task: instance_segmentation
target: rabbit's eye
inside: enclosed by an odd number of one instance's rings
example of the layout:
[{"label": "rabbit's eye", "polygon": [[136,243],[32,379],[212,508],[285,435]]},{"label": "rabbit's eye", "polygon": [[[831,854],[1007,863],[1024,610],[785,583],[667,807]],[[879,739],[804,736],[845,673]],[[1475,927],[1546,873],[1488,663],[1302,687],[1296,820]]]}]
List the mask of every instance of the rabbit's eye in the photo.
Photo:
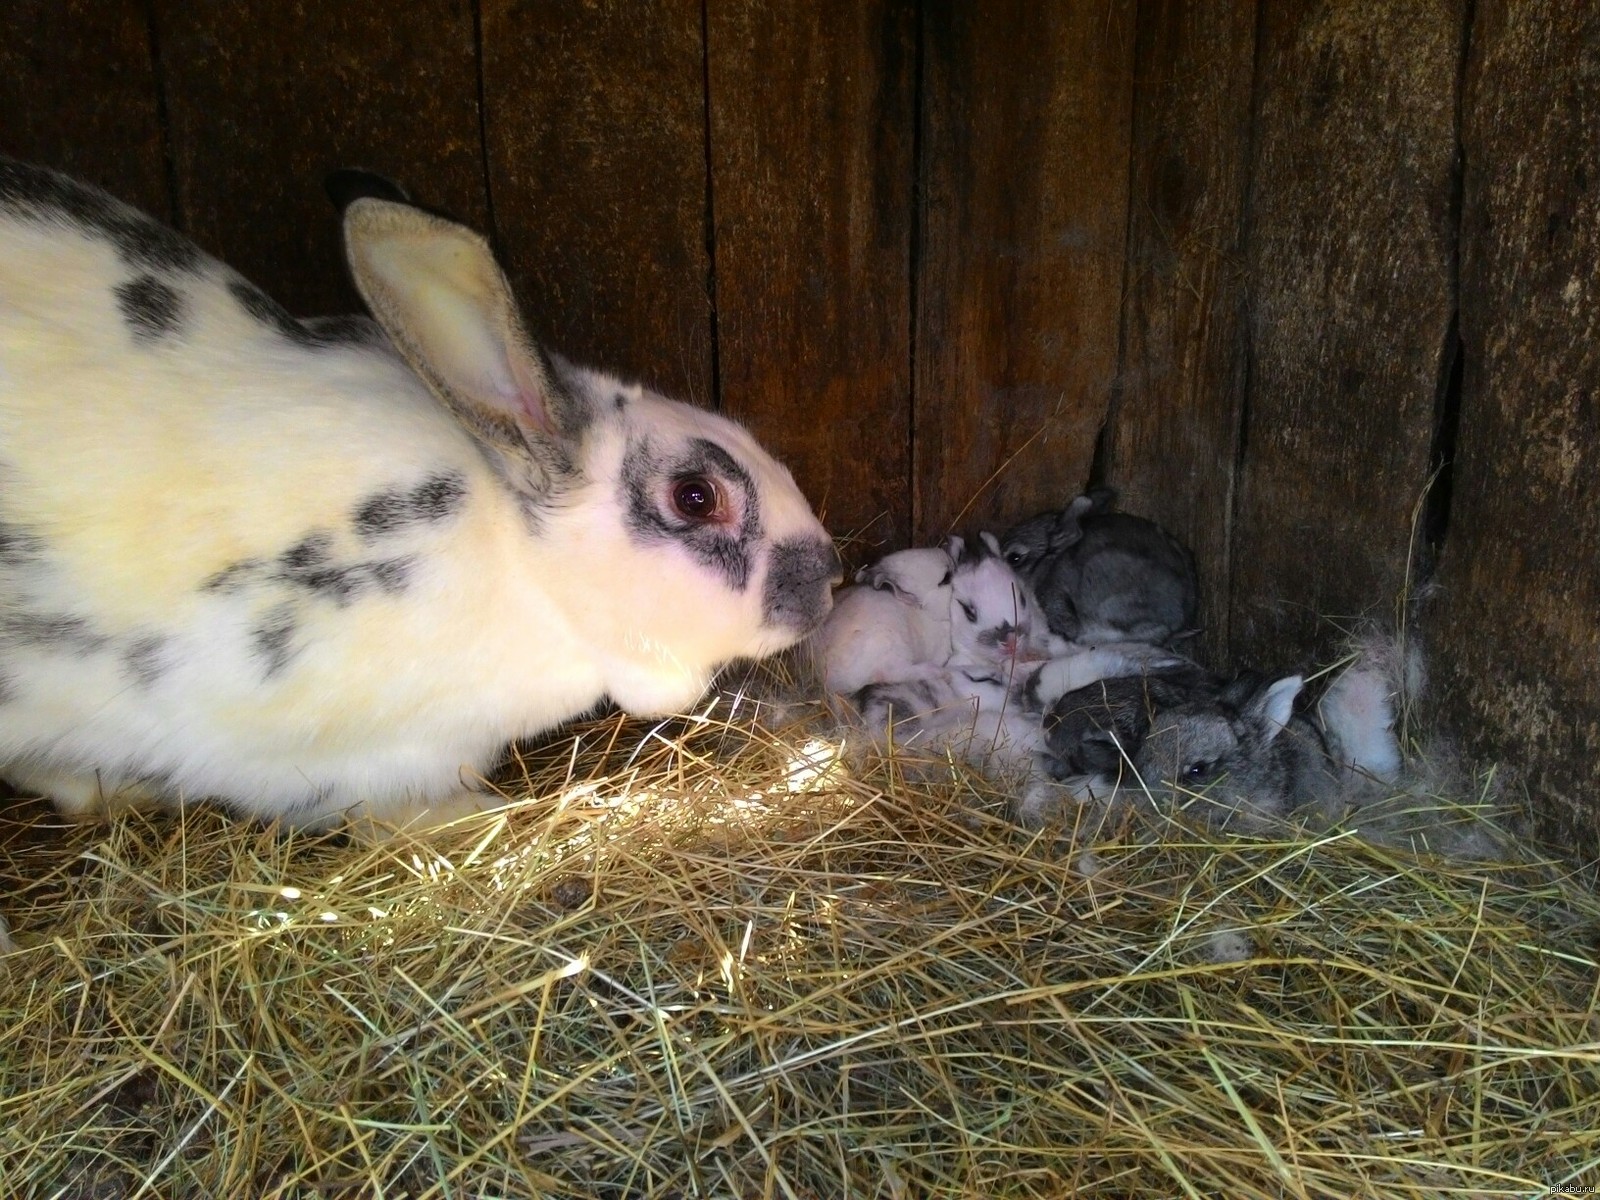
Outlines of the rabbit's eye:
[{"label": "rabbit's eye", "polygon": [[1019,550],[1012,550],[1005,555],[1005,561],[1013,567],[1021,565],[1027,557],[1026,552]]},{"label": "rabbit's eye", "polygon": [[959,603],[969,623],[976,623],[978,619],[976,607],[968,602],[960,601]]},{"label": "rabbit's eye", "polygon": [[671,495],[673,507],[680,516],[693,521],[706,521],[715,518],[719,514],[720,498],[716,486],[707,478],[696,474],[680,478],[674,482]]},{"label": "rabbit's eye", "polygon": [[1215,769],[1215,763],[1209,760],[1198,760],[1187,765],[1182,773],[1187,781],[1198,782],[1210,779]]}]

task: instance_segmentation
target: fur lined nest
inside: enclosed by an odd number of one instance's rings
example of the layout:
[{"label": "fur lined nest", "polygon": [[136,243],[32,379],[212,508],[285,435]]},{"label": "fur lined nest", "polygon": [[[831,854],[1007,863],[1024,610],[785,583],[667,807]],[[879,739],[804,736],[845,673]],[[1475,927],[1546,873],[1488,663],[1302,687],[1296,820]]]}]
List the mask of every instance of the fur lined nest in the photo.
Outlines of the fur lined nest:
[{"label": "fur lined nest", "polygon": [[1570,1183],[1600,1185],[1599,902],[1584,883],[1548,865],[1463,864],[1370,845],[1351,830],[1225,839],[1134,811],[1092,827],[1027,832],[1008,819],[1009,795],[961,766],[907,772],[899,759],[842,760],[822,715],[801,713],[775,730],[753,726],[724,700],[672,727],[600,719],[524,758],[507,807],[430,838],[373,844],[268,831],[196,809],[185,820],[136,818],[6,841],[0,897],[22,948],[0,959],[0,1174],[8,1194],[63,1197],[228,1196],[1204,1197],[1523,1196]]}]

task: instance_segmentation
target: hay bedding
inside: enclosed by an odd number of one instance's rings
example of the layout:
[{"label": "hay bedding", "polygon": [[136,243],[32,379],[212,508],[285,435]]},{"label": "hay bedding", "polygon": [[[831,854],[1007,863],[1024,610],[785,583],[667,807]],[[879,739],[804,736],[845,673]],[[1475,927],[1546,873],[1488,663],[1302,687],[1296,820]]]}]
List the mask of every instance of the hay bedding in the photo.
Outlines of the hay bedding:
[{"label": "hay bedding", "polygon": [[1582,883],[1548,868],[1451,864],[1373,847],[1346,833],[1224,840],[1133,812],[1095,827],[1028,834],[1007,820],[1008,796],[960,767],[907,772],[895,758],[847,768],[805,714],[773,733],[724,722],[725,704],[679,729],[601,720],[525,759],[508,793],[519,801],[426,846],[281,835],[196,810],[186,820],[133,818],[10,843],[3,865],[5,906],[24,948],[0,962],[0,1176],[7,1194],[32,1196],[1149,1197],[1528,1196],[1562,1184],[1600,1184],[1600,1041],[1595,944],[1600,905]]}]

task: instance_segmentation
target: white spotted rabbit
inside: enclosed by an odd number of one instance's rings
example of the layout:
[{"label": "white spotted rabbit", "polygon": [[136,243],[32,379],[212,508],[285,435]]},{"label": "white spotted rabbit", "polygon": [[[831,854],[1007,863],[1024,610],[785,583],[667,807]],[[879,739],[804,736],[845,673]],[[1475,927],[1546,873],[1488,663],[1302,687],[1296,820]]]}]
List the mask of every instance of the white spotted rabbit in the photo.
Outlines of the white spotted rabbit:
[{"label": "white spotted rabbit", "polygon": [[790,646],[826,615],[839,564],[831,541],[787,472],[735,423],[544,353],[530,340],[504,277],[479,234],[411,206],[375,176],[344,209],[344,237],[353,280],[376,318],[302,322],[188,241],[107,195],[51,171],[0,159],[0,775],[77,813],[111,803],[216,798],[238,813],[312,826],[351,816],[438,820],[479,803],[472,785],[513,739],[547,730],[609,698],[631,713],[658,714],[692,703],[721,664]]}]

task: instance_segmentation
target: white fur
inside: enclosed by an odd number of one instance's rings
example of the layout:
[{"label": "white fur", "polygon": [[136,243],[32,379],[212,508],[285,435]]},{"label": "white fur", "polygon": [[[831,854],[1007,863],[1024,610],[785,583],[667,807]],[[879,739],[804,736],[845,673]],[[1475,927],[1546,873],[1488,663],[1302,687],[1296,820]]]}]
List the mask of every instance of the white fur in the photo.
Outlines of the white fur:
[{"label": "white fur", "polygon": [[849,694],[871,683],[907,680],[928,669],[942,667],[951,656],[950,589],[951,560],[942,549],[912,549],[890,554],[857,574],[858,584],[838,592],[832,614],[814,636],[810,647],[820,667],[825,687],[835,694]]},{"label": "white fur", "polygon": [[[0,639],[6,703],[0,704],[0,772],[77,808],[153,777],[163,801],[220,797],[238,811],[314,824],[353,810],[394,817],[455,802],[513,739],[546,730],[610,697],[633,713],[665,713],[693,702],[723,662],[780,650],[804,631],[762,623],[768,547],[776,538],[827,538],[787,472],[734,423],[589,371],[567,380],[603,399],[581,438],[566,445],[582,474],[531,522],[484,447],[386,342],[299,347],[244,311],[226,289],[235,274],[208,259],[197,274],[166,274],[188,305],[182,334],[141,345],[131,338],[110,288],[141,273],[94,231],[0,213],[0,522],[38,538],[43,551],[18,567],[0,565],[0,618],[22,612],[73,617],[105,644],[83,652]],[[377,555],[351,528],[351,515],[370,496],[444,473],[463,479],[467,493],[454,517],[386,537],[380,552],[412,561],[408,586],[399,594],[367,594],[344,606],[316,597],[297,605],[294,654],[281,671],[266,673],[251,636],[287,593],[268,587],[231,593],[205,584],[233,563],[272,560],[312,532],[327,531],[338,556]],[[671,447],[698,436],[725,448],[753,477],[760,500],[764,547],[747,588],[738,593],[673,540],[641,541],[626,528],[618,479],[631,438]],[[510,362],[521,380],[541,381],[505,291],[451,297],[454,353],[493,346],[498,365],[485,376],[497,388]],[[133,683],[119,649],[142,637],[161,638],[163,671],[145,687]],[[474,236],[438,221],[451,246],[503,290],[498,270]],[[409,270],[401,251],[388,269]]]}]

